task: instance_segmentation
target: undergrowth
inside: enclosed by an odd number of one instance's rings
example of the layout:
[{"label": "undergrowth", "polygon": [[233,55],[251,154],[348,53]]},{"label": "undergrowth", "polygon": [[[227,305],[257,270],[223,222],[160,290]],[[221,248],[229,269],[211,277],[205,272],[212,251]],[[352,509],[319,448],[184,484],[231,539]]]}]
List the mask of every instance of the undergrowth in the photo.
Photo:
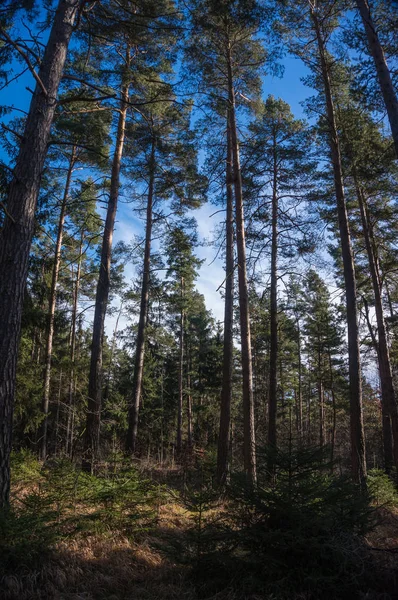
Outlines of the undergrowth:
[{"label": "undergrowth", "polygon": [[69,539],[90,536],[114,536],[118,534],[128,539],[132,539],[152,529],[156,524],[159,504],[165,501],[167,494],[166,488],[152,483],[125,461],[96,476],[88,475],[66,458],[53,459],[43,465],[29,453],[24,451],[13,455],[12,464],[13,490],[11,508],[0,515],[0,577],[15,570],[38,568],[48,557],[58,542]]},{"label": "undergrowth", "polygon": [[363,536],[375,526],[375,504],[396,498],[387,479],[379,473],[373,473],[370,478],[368,492],[361,490],[347,477],[332,475],[324,453],[316,449],[306,449],[291,453],[278,452],[273,458],[277,468],[272,478],[267,471],[268,457],[266,452],[260,459],[257,485],[252,489],[242,476],[234,476],[226,493],[226,508],[212,515],[210,510],[205,511],[209,490],[204,487],[201,493],[192,493],[187,506],[198,514],[186,539],[190,541],[189,547],[175,549],[181,560],[191,564],[193,577],[199,597],[208,598],[228,588],[240,598],[256,597],[283,600],[302,598],[309,600],[372,598],[387,590],[387,583],[378,572]]}]

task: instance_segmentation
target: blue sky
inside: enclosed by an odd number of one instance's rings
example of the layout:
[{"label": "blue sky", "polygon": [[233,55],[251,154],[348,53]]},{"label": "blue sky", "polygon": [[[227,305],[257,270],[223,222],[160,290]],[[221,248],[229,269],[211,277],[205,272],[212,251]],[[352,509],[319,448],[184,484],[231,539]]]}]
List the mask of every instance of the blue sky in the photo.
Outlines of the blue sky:
[{"label": "blue sky", "polygon": [[[292,111],[296,117],[304,117],[301,102],[311,94],[311,90],[302,83],[301,78],[309,72],[299,59],[288,56],[283,59],[284,73],[283,77],[279,78],[269,75],[264,77],[263,95],[265,99],[269,94],[281,98],[291,106]],[[215,257],[217,249],[203,245],[197,248],[196,253],[204,262],[201,268],[197,285],[198,290],[205,296],[207,307],[212,310],[216,320],[223,321],[223,303],[220,292],[217,290],[224,279],[224,270],[222,261]],[[143,222],[138,218],[131,205],[121,197],[118,212],[115,234],[115,243],[122,240],[128,244],[135,235],[141,235],[143,231]],[[0,105],[12,106],[16,109],[28,110],[31,95],[27,87],[34,88],[33,76],[28,72],[9,85],[6,89],[0,91]],[[218,214],[210,216],[218,210],[209,202],[193,213],[197,221],[200,242],[211,238],[212,232],[217,225],[222,215]],[[132,265],[127,264],[125,268],[126,281],[131,281],[135,276],[135,271]],[[111,316],[107,321],[107,330],[109,334],[113,328],[115,317]],[[4,123],[21,113],[16,112],[4,118]],[[16,74],[21,67],[18,62],[13,65]],[[5,159],[4,152],[0,149],[0,158]],[[121,319],[120,327],[124,328],[125,320]],[[115,305],[119,304],[116,299]]]}]

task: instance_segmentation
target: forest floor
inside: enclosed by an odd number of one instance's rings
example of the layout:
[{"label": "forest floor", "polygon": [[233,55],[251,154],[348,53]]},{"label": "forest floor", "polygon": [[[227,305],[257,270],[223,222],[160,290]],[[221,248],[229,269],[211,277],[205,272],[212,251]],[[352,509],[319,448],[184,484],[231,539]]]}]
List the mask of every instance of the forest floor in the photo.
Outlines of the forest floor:
[{"label": "forest floor", "polygon": [[[126,534],[125,522],[107,521],[109,512],[112,520],[118,503],[112,504],[108,493],[105,503],[106,510],[102,515],[96,512],[95,527],[73,527],[68,535],[70,522],[78,523],[80,518],[88,519],[95,511],[86,503],[79,500],[64,506],[62,513],[70,515],[62,524],[63,536],[51,545],[50,553],[43,545],[43,555],[30,560],[30,544],[46,544],[46,538],[30,538],[24,529],[29,528],[29,517],[21,529],[18,525],[12,535],[23,537],[16,541],[15,559],[22,564],[0,577],[0,600],[199,600],[242,600],[242,595],[238,595],[232,590],[224,590],[212,596],[200,596],[190,575],[189,561],[185,562],[174,558],[173,551],[184,552],[191,542],[189,533],[195,525],[197,514],[189,510],[177,490],[170,488],[168,492],[162,494],[150,508],[156,512],[156,517],[150,526],[136,524],[134,535]],[[391,580],[398,582],[398,508],[378,508],[378,523],[374,530],[365,537],[380,571],[386,571],[389,582],[389,593],[366,594],[359,596],[365,600],[398,600],[398,585],[391,586]],[[33,495],[37,502],[37,486],[32,473],[27,484],[22,473],[14,486],[13,495],[22,503]],[[165,481],[178,481],[180,473],[171,471],[159,477]],[[276,596],[255,596],[246,596],[244,600],[279,600]],[[291,600],[305,600],[307,596],[297,595]],[[48,498],[48,491],[44,493],[42,486],[39,496]],[[158,474],[148,473],[151,479],[159,480]],[[29,558],[24,564],[24,551]],[[69,486],[65,476],[65,489]],[[137,502],[138,512],[143,511]],[[335,600],[345,600],[337,595]],[[397,588],[397,595],[390,591]],[[102,519],[104,527],[98,526]]]}]

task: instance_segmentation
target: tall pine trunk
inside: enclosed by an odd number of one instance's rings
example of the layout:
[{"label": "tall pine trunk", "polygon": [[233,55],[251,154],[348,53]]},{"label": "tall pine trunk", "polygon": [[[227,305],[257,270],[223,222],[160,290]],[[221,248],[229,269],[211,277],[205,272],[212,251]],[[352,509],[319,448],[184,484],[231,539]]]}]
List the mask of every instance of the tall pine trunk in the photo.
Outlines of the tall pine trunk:
[{"label": "tall pine trunk", "polygon": [[368,42],[370,52],[373,58],[380,87],[386,108],[394,143],[396,154],[398,158],[398,99],[386,61],[383,49],[380,42],[371,14],[369,4],[367,0],[355,0],[362,19]]},{"label": "tall pine trunk", "polygon": [[132,400],[129,413],[129,425],[127,439],[127,451],[131,453],[135,453],[138,430],[138,421],[141,395],[145,353],[146,324],[147,320],[149,300],[150,267],[151,251],[151,244],[153,220],[153,207],[155,175],[155,152],[156,148],[155,139],[153,139],[152,144],[149,171],[149,181],[147,202],[145,244],[143,270],[143,276],[141,290],[141,294],[140,311],[136,344],[135,364],[132,388]]},{"label": "tall pine trunk", "polygon": [[181,276],[180,287],[180,300],[181,304],[180,313],[180,322],[179,345],[179,355],[178,378],[178,394],[177,417],[176,449],[177,455],[180,459],[182,450],[182,426],[183,416],[184,374],[184,345],[185,321],[184,298],[184,278]]},{"label": "tall pine trunk", "polygon": [[240,316],[241,344],[243,391],[244,443],[244,468],[250,485],[254,484],[257,478],[256,468],[255,425],[254,418],[253,385],[249,300],[247,274],[244,214],[240,158],[236,119],[235,95],[230,42],[227,47],[228,88],[230,119],[229,125],[231,138],[233,165],[233,172],[235,199],[235,212],[237,247],[238,267],[239,310]]},{"label": "tall pine trunk", "polygon": [[350,420],[351,454],[352,473],[355,480],[362,484],[366,482],[366,468],[365,441],[363,420],[361,370],[360,359],[356,283],[354,263],[343,181],[340,148],[328,64],[326,58],[326,50],[316,13],[311,9],[311,15],[318,44],[319,56],[326,101],[330,153],[333,170],[343,265],[346,299],[346,306],[348,337],[349,378]]},{"label": "tall pine trunk", "polygon": [[70,343],[70,367],[68,393],[68,418],[66,442],[66,452],[72,455],[73,447],[73,439],[75,403],[75,389],[76,385],[75,378],[76,342],[76,330],[78,302],[81,278],[81,269],[84,233],[82,232],[80,241],[78,262],[76,275],[76,279],[73,292],[73,302],[71,322]]},{"label": "tall pine trunk", "polygon": [[47,333],[44,378],[44,388],[42,406],[42,410],[44,417],[41,430],[40,453],[42,460],[46,459],[47,451],[47,439],[48,421],[50,390],[52,354],[56,301],[57,293],[56,294],[61,258],[61,252],[64,226],[66,214],[67,203],[72,175],[75,162],[75,147],[73,147],[68,169],[65,185],[58,225],[57,236],[53,267],[47,321]]},{"label": "tall pine trunk", "polygon": [[301,335],[300,322],[297,318],[297,341],[298,363],[298,394],[297,403],[297,429],[299,440],[301,443],[303,434],[303,410],[302,387],[302,367],[301,344]]},{"label": "tall pine trunk", "polygon": [[278,207],[277,184],[277,168],[276,139],[274,133],[273,144],[273,173],[272,196],[272,220],[271,225],[272,229],[271,246],[271,271],[270,294],[270,341],[269,364],[269,389],[268,412],[268,442],[270,449],[268,464],[268,468],[271,474],[274,470],[274,453],[277,447],[277,429],[276,425],[277,417],[277,372],[278,350],[278,316],[277,293],[277,263],[278,241]]},{"label": "tall pine trunk", "polygon": [[[374,296],[378,338],[376,346],[381,387],[383,443],[385,468],[390,473],[393,463],[398,471],[398,412],[396,396],[394,388],[392,372],[382,298],[382,287],[378,264],[378,260],[372,240],[372,233],[369,219],[367,203],[359,183],[355,181],[357,196],[360,209],[362,224],[370,271]],[[391,440],[391,431],[395,447],[392,453]]]},{"label": "tall pine trunk", "polygon": [[88,398],[82,467],[86,472],[93,472],[94,463],[98,455],[99,441],[102,388],[102,357],[104,328],[110,285],[111,258],[113,235],[119,194],[121,162],[125,137],[125,130],[129,85],[123,85],[122,90],[116,141],[112,167],[109,198],[102,244],[100,268],[96,294],[91,353],[88,392]]},{"label": "tall pine trunk", "polygon": [[75,18],[81,3],[76,0],[60,0],[54,18],[53,24],[38,75],[39,79],[32,98],[7,200],[7,213],[0,235],[0,445],[0,508],[9,504],[10,473],[9,458],[10,458],[16,371],[24,291],[27,278],[30,249],[34,228],[36,204],[40,186],[41,175],[48,147],[48,140],[56,106],[56,100]]},{"label": "tall pine trunk", "polygon": [[221,485],[225,484],[228,475],[230,442],[231,405],[232,399],[233,355],[233,306],[234,284],[234,247],[233,198],[232,149],[229,121],[227,116],[227,147],[226,170],[226,257],[225,270],[226,274],[225,287],[224,326],[223,353],[223,365],[219,431],[217,461],[217,483]]}]

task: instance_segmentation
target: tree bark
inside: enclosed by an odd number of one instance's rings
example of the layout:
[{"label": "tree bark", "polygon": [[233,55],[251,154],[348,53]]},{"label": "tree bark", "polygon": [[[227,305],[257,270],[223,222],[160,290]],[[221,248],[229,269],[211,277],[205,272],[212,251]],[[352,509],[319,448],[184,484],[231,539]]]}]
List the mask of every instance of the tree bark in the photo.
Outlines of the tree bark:
[{"label": "tree bark", "polygon": [[143,270],[143,276],[141,290],[141,294],[140,311],[136,344],[135,364],[132,388],[132,400],[129,413],[129,424],[126,447],[128,452],[134,454],[136,447],[138,428],[138,421],[141,395],[145,353],[145,348],[146,326],[148,312],[149,298],[150,269],[151,251],[151,244],[153,220],[153,207],[155,175],[155,158],[156,144],[154,138],[152,144],[149,171],[149,181],[147,202],[145,244]]},{"label": "tree bark", "polygon": [[105,319],[109,295],[112,245],[114,228],[119,194],[121,162],[125,137],[125,130],[129,85],[123,85],[122,89],[116,142],[113,160],[110,187],[110,193],[107,210],[101,253],[100,269],[96,295],[91,354],[88,393],[88,399],[82,468],[87,472],[93,472],[94,464],[98,454],[100,425],[100,417],[102,393],[102,354]]},{"label": "tree bark", "polygon": [[47,435],[50,391],[51,371],[52,353],[54,330],[55,313],[57,293],[57,287],[61,258],[61,252],[63,237],[63,232],[66,214],[67,205],[73,169],[75,162],[75,148],[73,147],[68,169],[59,219],[55,252],[53,268],[49,302],[46,349],[44,379],[44,388],[42,405],[42,409],[44,416],[41,432],[41,440],[40,455],[42,460],[45,460],[47,453]]},{"label": "tree bark", "polygon": [[297,418],[297,425],[299,441],[302,442],[303,432],[303,414],[302,391],[302,368],[301,345],[301,335],[300,322],[297,317],[297,340],[298,362],[298,395]]},{"label": "tree bark", "polygon": [[326,58],[324,41],[322,37],[317,17],[315,13],[311,7],[311,14],[318,45],[321,70],[325,93],[327,114],[330,152],[334,178],[343,265],[346,299],[346,306],[348,338],[350,418],[351,452],[351,463],[353,476],[361,485],[366,483],[366,463],[362,400],[362,388],[357,311],[357,302],[356,283],[354,263],[343,181],[340,148],[330,81],[329,70]]},{"label": "tree bark", "polygon": [[233,162],[233,170],[235,201],[235,210],[238,268],[239,309],[240,317],[243,392],[244,440],[244,466],[249,485],[254,485],[257,479],[256,468],[255,428],[254,415],[252,363],[249,300],[247,274],[244,214],[239,146],[237,133],[234,84],[230,43],[228,41],[227,48],[228,88],[230,119],[230,128]]},{"label": "tree bark", "polygon": [[223,355],[223,366],[219,430],[217,460],[217,485],[224,485],[227,479],[229,467],[230,436],[233,368],[233,308],[234,286],[234,247],[233,198],[232,149],[229,121],[227,116],[227,147],[226,170],[226,259],[225,270],[226,274],[225,289],[224,324]]},{"label": "tree bark", "polygon": [[73,443],[74,403],[75,405],[75,365],[76,343],[76,327],[78,303],[81,275],[82,252],[83,248],[84,234],[82,231],[79,248],[79,255],[76,275],[76,279],[73,294],[73,301],[70,336],[70,358],[71,364],[70,368],[68,394],[68,420],[66,442],[66,450],[67,454],[72,455]]},{"label": "tree bark", "polygon": [[176,450],[177,456],[181,458],[182,446],[182,431],[183,409],[183,396],[184,392],[183,385],[184,357],[184,346],[185,314],[183,303],[184,301],[184,280],[181,276],[180,289],[180,300],[181,304],[180,319],[179,351],[178,383],[178,395],[177,418]]},{"label": "tree bark", "polygon": [[367,0],[356,0],[357,7],[361,16],[366,34],[370,51],[373,58],[380,87],[386,108],[394,143],[395,151],[398,159],[398,99],[395,91],[390,72],[387,65],[383,49],[380,42],[371,14],[369,4]]},{"label": "tree bark", "polygon": [[10,474],[9,461],[11,446],[16,367],[20,333],[23,298],[27,278],[29,255],[34,228],[36,204],[40,186],[40,181],[48,146],[48,140],[56,106],[56,99],[76,15],[81,3],[77,0],[60,0],[54,17],[54,21],[38,75],[41,85],[37,84],[32,99],[7,200],[7,212],[0,236],[0,296],[1,300],[0,309],[0,507],[7,506],[9,501]]},{"label": "tree bark", "polygon": [[271,245],[271,270],[270,293],[270,343],[269,366],[269,390],[268,413],[268,443],[270,450],[268,465],[268,470],[272,474],[275,467],[275,457],[274,453],[277,448],[277,429],[276,425],[277,415],[277,372],[278,350],[278,316],[277,293],[277,264],[278,242],[278,207],[277,184],[277,163],[276,140],[274,133],[273,140],[273,171],[272,204],[272,219],[271,224],[272,228]]},{"label": "tree bark", "polygon": [[[372,241],[372,234],[369,220],[367,203],[362,190],[354,174],[357,196],[361,215],[362,227],[364,235],[375,302],[375,311],[376,315],[378,339],[376,343],[381,389],[383,442],[385,468],[387,473],[391,471],[393,463],[398,471],[398,413],[397,402],[394,387],[387,335],[382,297],[382,288],[378,265],[378,259]],[[391,439],[391,432],[394,440],[394,449],[392,454]]]}]

